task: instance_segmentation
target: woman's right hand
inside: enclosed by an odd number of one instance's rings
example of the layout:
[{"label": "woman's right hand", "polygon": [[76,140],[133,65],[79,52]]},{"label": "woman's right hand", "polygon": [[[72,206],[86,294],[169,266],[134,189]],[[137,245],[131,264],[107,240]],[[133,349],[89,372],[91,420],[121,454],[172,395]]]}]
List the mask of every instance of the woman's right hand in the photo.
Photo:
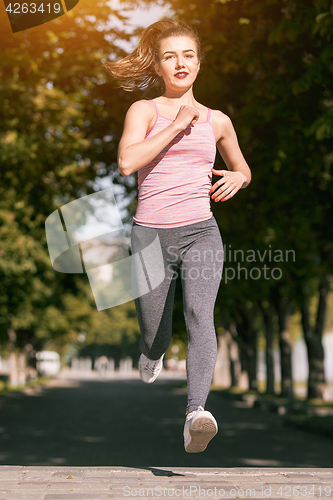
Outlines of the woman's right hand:
[{"label": "woman's right hand", "polygon": [[156,112],[152,104],[145,100],[140,100],[131,105],[126,115],[123,133],[118,148],[118,166],[119,170],[123,175],[127,176],[145,166],[155,158],[176,136],[199,118],[199,112],[194,108],[184,105],[181,106],[174,121],[169,124],[168,126],[151,136],[147,135],[148,129],[152,131],[153,125],[156,121]]},{"label": "woman's right hand", "polygon": [[[199,118],[199,113],[197,109],[186,105],[181,105],[174,121],[154,135],[149,135],[156,122],[156,111],[153,105],[146,100],[141,100],[133,103],[126,114],[123,133],[118,148],[118,166],[119,170],[123,175],[127,176],[137,171],[155,159],[160,152],[169,145],[176,136],[190,125],[194,124]],[[230,119],[220,111],[215,110],[214,115],[217,115],[217,147],[229,171],[241,171],[247,178],[247,183],[251,182],[251,172],[239,148],[236,134],[234,130]]]},{"label": "woman's right hand", "polygon": [[186,129],[188,126],[192,126],[198,120],[200,115],[197,109],[194,108],[187,105],[181,105],[176,117],[173,123],[182,130]]}]

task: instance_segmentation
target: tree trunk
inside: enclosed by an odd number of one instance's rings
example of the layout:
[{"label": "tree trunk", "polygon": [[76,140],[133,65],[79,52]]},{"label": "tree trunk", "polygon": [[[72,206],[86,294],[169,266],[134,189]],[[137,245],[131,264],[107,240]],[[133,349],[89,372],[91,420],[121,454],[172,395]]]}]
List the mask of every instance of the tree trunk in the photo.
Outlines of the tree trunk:
[{"label": "tree trunk", "polygon": [[242,372],[244,369],[242,363],[241,340],[238,334],[235,322],[233,321],[228,323],[228,330],[230,335],[229,354],[230,363],[231,385],[232,387],[236,387],[240,385],[239,384]]},{"label": "tree trunk", "polygon": [[329,288],[326,281],[319,284],[319,299],[315,326],[311,327],[309,313],[309,301],[308,296],[304,294],[301,307],[302,323],[303,331],[307,349],[309,368],[307,395],[307,399],[323,399],[326,380],[325,381],[324,360],[324,350],[322,344],[322,337],[324,326],[326,311],[327,294]]},{"label": "tree trunk", "polygon": [[9,357],[8,355],[9,367],[9,381],[12,386],[15,387],[18,385],[18,372],[17,359],[15,351],[15,344],[17,336],[13,328],[9,328],[7,329],[8,339],[8,349]]},{"label": "tree trunk", "polygon": [[280,395],[283,397],[294,398],[292,370],[292,342],[289,330],[289,323],[291,315],[291,304],[288,298],[279,296],[277,307],[278,320],[279,324],[279,340],[280,354],[281,376],[281,391]]},{"label": "tree trunk", "polygon": [[251,317],[249,317],[247,312],[243,312],[240,308],[238,310],[241,317],[241,321],[237,323],[237,330],[239,338],[240,356],[242,371],[246,370],[248,377],[250,390],[258,390],[257,375],[257,331],[254,325],[256,315],[256,311],[252,313]]},{"label": "tree trunk", "polygon": [[257,391],[258,390],[257,371],[257,350],[256,346],[252,341],[251,344],[247,348],[248,369],[247,370],[249,378],[249,389]]},{"label": "tree trunk", "polygon": [[241,373],[241,365],[239,355],[239,349],[237,341],[235,340],[231,334],[230,333],[229,354],[230,363],[231,385],[232,387],[236,387]]},{"label": "tree trunk", "polygon": [[274,349],[273,345],[274,337],[274,326],[273,322],[274,312],[272,305],[270,304],[266,309],[262,303],[260,305],[266,328],[266,347],[265,351],[266,369],[266,394],[275,394],[275,385],[274,362]]},{"label": "tree trunk", "polygon": [[8,336],[8,349],[9,353],[14,352],[15,350],[15,345],[16,339],[17,337],[15,331],[12,329],[14,328],[8,328],[7,332]]}]

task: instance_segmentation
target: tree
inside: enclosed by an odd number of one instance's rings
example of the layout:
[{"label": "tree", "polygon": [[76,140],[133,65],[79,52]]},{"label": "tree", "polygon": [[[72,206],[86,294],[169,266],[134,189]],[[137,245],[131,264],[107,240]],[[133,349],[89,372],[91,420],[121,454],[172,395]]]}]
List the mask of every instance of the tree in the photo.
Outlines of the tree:
[{"label": "tree", "polygon": [[[206,63],[195,84],[196,99],[225,112],[232,118],[245,156],[253,172],[253,180],[248,188],[226,203],[212,207],[223,235],[234,248],[262,248],[268,241],[284,251],[293,249],[298,261],[280,264],[284,271],[278,287],[282,294],[276,305],[280,328],[283,369],[283,394],[292,395],[291,362],[291,345],[287,337],[287,310],[283,304],[287,300],[301,307],[297,300],[299,290],[316,280],[319,288],[328,286],[327,277],[332,271],[332,230],[329,222],[331,215],[332,177],[330,171],[332,159],[332,91],[330,83],[332,79],[332,16],[329,0],[279,0],[261,1],[255,0],[191,1],[190,9],[186,9],[182,0],[172,0],[171,9],[177,16],[191,23],[199,30],[206,56]],[[232,303],[234,316],[241,314],[239,308],[249,298],[247,286],[238,288],[243,301]],[[308,341],[309,359],[317,359],[323,353]],[[312,380],[318,380],[317,388],[320,394],[323,376],[318,374]],[[252,286],[251,297],[257,296],[259,281]],[[265,289],[276,288],[272,279]],[[314,296],[316,289],[310,286],[310,293]]]},{"label": "tree", "polygon": [[[100,63],[110,57],[116,57],[125,53],[116,45],[117,39],[129,40],[130,36],[123,31],[112,27],[112,16],[123,19],[105,0],[92,4],[85,0],[81,0],[79,6],[64,16],[39,27],[13,34],[3,8],[0,25],[2,31],[0,73],[0,111],[3,118],[0,125],[0,169],[1,173],[0,194],[1,247],[0,252],[0,310],[1,340],[6,341],[5,332],[15,330],[17,347],[23,348],[27,343],[32,343],[38,350],[48,339],[60,336],[64,337],[80,323],[79,318],[70,314],[66,307],[66,297],[79,298],[88,315],[96,310],[86,276],[59,274],[52,269],[45,238],[45,219],[58,207],[81,196],[94,192],[96,177],[110,175],[116,168],[116,139],[121,133],[120,117],[127,103],[121,92],[106,83],[106,72]],[[126,310],[133,311],[133,303]]]}]

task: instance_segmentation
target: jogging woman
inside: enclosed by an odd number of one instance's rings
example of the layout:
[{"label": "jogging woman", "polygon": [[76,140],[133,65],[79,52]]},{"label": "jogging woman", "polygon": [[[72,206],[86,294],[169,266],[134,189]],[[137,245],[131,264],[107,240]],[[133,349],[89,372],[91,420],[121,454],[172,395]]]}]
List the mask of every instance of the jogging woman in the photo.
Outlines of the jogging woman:
[{"label": "jogging woman", "polygon": [[[198,35],[187,23],[164,20],[155,23],[143,30],[137,48],[129,55],[117,62],[103,64],[125,90],[148,89],[159,80],[164,83],[164,92],[157,98],[150,100],[142,99],[131,105],[127,113],[118,152],[118,166],[121,173],[126,176],[138,171],[138,204],[131,233],[132,255],[142,251],[158,237],[164,261],[165,277],[159,285],[134,300],[141,332],[139,369],[141,378],[146,383],[153,383],[162,369],[164,355],[170,344],[172,332],[172,317],[176,279],[180,273],[182,285],[184,314],[188,338],[188,346],[186,364],[188,388],[188,400],[185,414],[184,445],[187,452],[203,452],[218,430],[217,422],[211,413],[204,410],[216,364],[217,343],[213,317],[214,307],[223,271],[223,246],[221,236],[210,206],[210,196],[216,202],[228,200],[251,181],[251,172],[241,152],[231,120],[219,110],[212,110],[194,99],[193,84],[197,76],[203,56]],[[213,169],[217,147],[228,170]],[[219,176],[219,180],[212,186],[212,174]]]}]

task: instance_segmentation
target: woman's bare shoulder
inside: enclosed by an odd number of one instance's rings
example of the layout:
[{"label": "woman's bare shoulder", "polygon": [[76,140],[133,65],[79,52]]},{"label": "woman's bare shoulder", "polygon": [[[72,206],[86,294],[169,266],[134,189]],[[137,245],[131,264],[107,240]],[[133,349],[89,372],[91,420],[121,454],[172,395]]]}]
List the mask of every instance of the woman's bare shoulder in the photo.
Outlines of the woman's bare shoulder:
[{"label": "woman's bare shoulder", "polygon": [[125,128],[131,130],[139,126],[140,128],[143,127],[146,131],[150,127],[152,122],[154,122],[156,116],[156,112],[154,108],[153,104],[146,100],[142,99],[131,104],[126,114],[125,123]]},{"label": "woman's bare shoulder", "polygon": [[218,124],[227,125],[231,123],[231,121],[230,117],[221,111],[219,110],[214,110],[216,109],[212,110],[212,119]]},{"label": "woman's bare shoulder", "polygon": [[212,110],[212,125],[214,129],[217,140],[223,139],[233,127],[232,122],[229,116],[222,112],[222,111],[213,109],[215,110]]},{"label": "woman's bare shoulder", "polygon": [[141,99],[143,100],[136,101],[130,106],[126,114],[126,119],[125,121],[128,125],[133,124],[133,126],[141,125],[145,125],[147,128],[150,124],[155,118],[156,114],[153,104],[147,100]]},{"label": "woman's bare shoulder", "polygon": [[129,107],[128,112],[141,113],[150,114],[150,115],[154,113],[154,108],[153,104],[150,101],[143,99],[142,100],[136,101]]}]

